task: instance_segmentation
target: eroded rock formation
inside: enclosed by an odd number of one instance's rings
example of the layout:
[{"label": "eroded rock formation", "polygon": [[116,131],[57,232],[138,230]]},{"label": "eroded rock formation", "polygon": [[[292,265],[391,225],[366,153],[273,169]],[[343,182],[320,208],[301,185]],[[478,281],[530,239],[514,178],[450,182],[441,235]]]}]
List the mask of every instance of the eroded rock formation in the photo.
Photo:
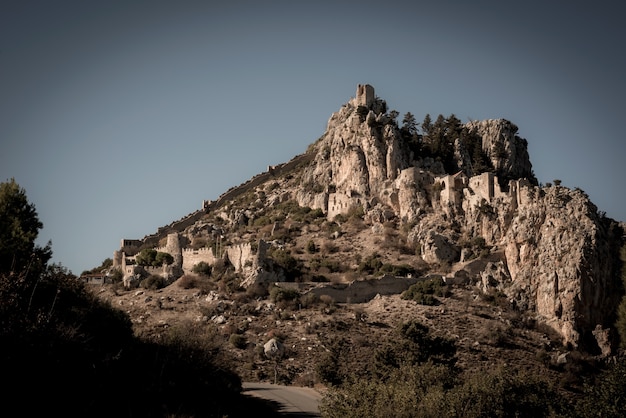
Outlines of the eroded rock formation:
[{"label": "eroded rock formation", "polygon": [[563,187],[539,187],[533,173],[526,140],[517,135],[518,127],[504,119],[473,121],[464,125],[467,132],[480,138],[483,151],[494,170],[475,176],[467,176],[473,160],[458,138],[448,138],[454,146],[454,164],[460,173],[445,173],[443,164],[433,157],[410,154],[397,125],[386,113],[386,102],[376,98],[365,101],[358,95],[332,115],[322,138],[315,145],[313,162],[303,171],[302,178],[312,192],[298,191],[299,204],[325,209],[330,219],[356,205],[361,205],[373,221],[394,218],[414,225],[408,236],[421,248],[422,259],[431,264],[454,263],[461,260],[462,242],[479,236],[491,252],[501,254],[501,262],[491,265],[474,279],[484,291],[495,287],[505,292],[517,307],[537,313],[537,319],[558,331],[566,344],[606,352],[607,339],[596,340],[599,330],[612,327],[615,309],[621,298],[619,281],[618,254],[623,234],[615,222],[600,215],[584,192]]}]

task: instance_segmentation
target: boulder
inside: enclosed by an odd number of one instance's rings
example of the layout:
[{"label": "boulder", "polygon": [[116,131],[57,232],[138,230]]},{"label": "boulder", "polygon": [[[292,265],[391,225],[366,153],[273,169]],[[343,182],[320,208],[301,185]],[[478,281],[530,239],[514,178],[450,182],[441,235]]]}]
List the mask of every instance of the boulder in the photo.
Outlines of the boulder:
[{"label": "boulder", "polygon": [[283,344],[275,338],[271,338],[268,342],[264,344],[264,353],[266,357],[273,360],[277,360],[283,357],[285,352],[285,349]]},{"label": "boulder", "polygon": [[429,231],[429,232],[421,244],[423,260],[429,263],[451,263],[459,260],[460,255],[460,251],[459,247],[449,240],[446,236],[439,234],[434,231]]}]

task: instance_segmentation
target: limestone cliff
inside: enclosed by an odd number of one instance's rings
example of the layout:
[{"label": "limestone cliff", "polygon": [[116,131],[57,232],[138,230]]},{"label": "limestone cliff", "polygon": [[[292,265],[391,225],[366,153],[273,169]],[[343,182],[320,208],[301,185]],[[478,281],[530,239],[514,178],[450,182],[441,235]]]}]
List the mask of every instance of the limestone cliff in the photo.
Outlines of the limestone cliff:
[{"label": "limestone cliff", "polygon": [[596,208],[582,191],[555,186],[543,189],[535,188],[527,189],[528,199],[517,210],[501,241],[505,249],[505,255],[512,282],[505,292],[523,309],[529,309],[536,312],[541,320],[560,332],[565,342],[575,345],[582,343],[586,348],[600,349],[606,353],[611,349],[597,340],[596,332],[613,326],[615,310],[621,299],[618,256],[621,245],[622,231],[616,223],[599,214]]},{"label": "limestone cliff", "polygon": [[517,135],[518,127],[509,121],[502,119],[469,122],[463,126],[464,134],[477,137],[492,170],[471,177],[472,156],[458,138],[446,138],[454,149],[452,165],[460,171],[447,173],[441,160],[430,155],[414,155],[406,144],[396,123],[386,112],[386,103],[375,96],[365,100],[357,89],[357,96],[330,117],[325,134],[309,149],[314,159],[302,172],[302,188],[296,194],[301,205],[321,208],[332,218],[356,205],[362,207],[371,221],[382,222],[394,219],[413,225],[408,238],[421,249],[422,260],[435,265],[444,263],[450,265],[477,255],[467,243],[477,239],[484,243],[482,253],[489,252],[500,263],[491,267],[499,270],[495,279],[483,270],[467,275],[487,292],[492,286],[506,293],[512,302],[521,309],[536,313],[536,319],[562,334],[564,343],[606,353],[611,351],[606,342],[600,344],[594,336],[600,331],[609,329],[614,321],[614,311],[621,298],[618,257],[622,236],[616,222],[602,217],[584,192],[557,186],[544,188],[538,187],[527,150],[527,141]]},{"label": "limestone cliff", "polygon": [[381,197],[403,169],[409,166],[407,156],[400,144],[400,136],[398,128],[386,113],[385,103],[379,99],[371,99],[367,102],[358,95],[330,117],[325,134],[313,147],[315,154],[312,164],[304,170],[302,177],[304,187],[298,197],[301,204],[326,210],[326,204],[330,205],[330,215],[340,213],[353,204],[372,205],[371,197]]},{"label": "limestone cliff", "polygon": [[527,147],[527,141],[517,135],[518,127],[509,121],[504,119],[494,119],[481,121],[471,121],[465,125],[471,134],[476,134],[482,138],[482,147],[491,161],[497,175],[503,180],[522,178],[526,178],[536,183],[532,169]]}]

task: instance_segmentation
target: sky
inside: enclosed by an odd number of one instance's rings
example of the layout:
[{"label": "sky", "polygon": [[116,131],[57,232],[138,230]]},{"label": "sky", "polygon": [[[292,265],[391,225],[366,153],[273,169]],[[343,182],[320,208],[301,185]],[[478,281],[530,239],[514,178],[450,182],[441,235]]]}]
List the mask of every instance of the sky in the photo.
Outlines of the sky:
[{"label": "sky", "polygon": [[527,140],[535,176],[544,184],[559,178],[565,187],[584,189],[598,209],[618,221],[626,221],[624,103],[626,97],[625,8],[619,1],[415,1],[238,1],[177,1],[3,0],[0,4],[0,182],[14,178],[34,205],[44,226],[36,241],[41,245],[52,242],[53,259],[77,275],[111,257],[123,238],[140,239],[200,208],[203,199],[212,199],[272,166],[302,153],[324,133],[329,117],[355,95],[357,84],[373,84],[377,95],[401,115],[411,111],[419,122],[426,115],[455,115],[462,121],[505,118],[519,126],[519,135]]}]

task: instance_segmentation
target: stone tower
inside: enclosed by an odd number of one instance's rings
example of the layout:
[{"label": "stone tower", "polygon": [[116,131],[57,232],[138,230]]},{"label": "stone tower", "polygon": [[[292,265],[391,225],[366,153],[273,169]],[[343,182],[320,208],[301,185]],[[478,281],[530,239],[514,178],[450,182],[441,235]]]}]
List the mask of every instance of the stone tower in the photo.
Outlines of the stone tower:
[{"label": "stone tower", "polygon": [[174,258],[173,266],[178,267],[182,267],[182,248],[180,244],[180,238],[178,233],[171,233],[167,235],[166,251]]},{"label": "stone tower", "polygon": [[366,84],[357,84],[356,101],[356,106],[364,106],[370,108],[374,102],[375,98],[374,89],[372,85]]}]

